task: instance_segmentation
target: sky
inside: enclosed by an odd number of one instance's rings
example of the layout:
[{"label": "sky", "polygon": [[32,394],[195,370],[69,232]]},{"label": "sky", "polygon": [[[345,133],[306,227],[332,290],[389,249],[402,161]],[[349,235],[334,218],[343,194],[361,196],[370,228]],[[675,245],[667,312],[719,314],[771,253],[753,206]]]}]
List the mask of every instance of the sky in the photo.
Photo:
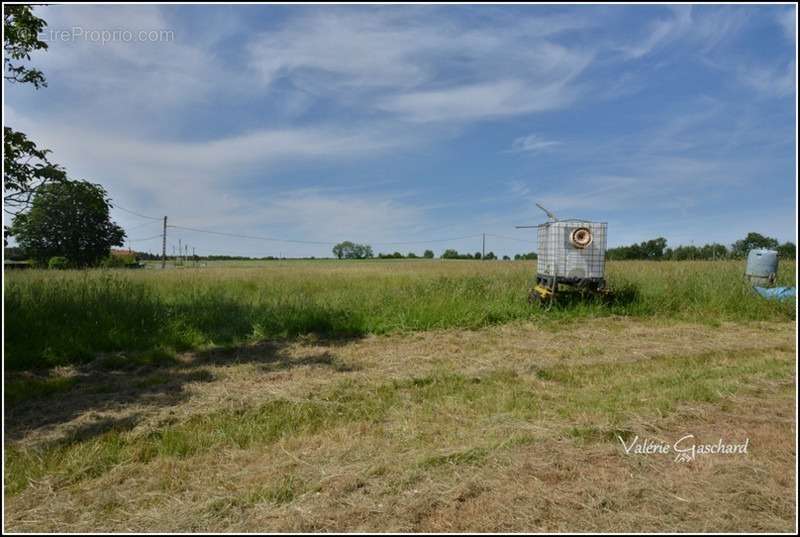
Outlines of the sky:
[{"label": "sky", "polygon": [[514,228],[546,221],[536,201],[560,217],[608,222],[609,247],[664,236],[670,244],[730,243],[753,231],[796,243],[796,13],[794,5],[476,5],[378,6],[360,5],[48,6],[35,9],[47,22],[48,51],[33,53],[31,63],[45,72],[48,88],[5,84],[4,124],[25,132],[73,177],[101,184],[113,200],[112,218],[126,229],[132,249],[160,253],[160,218],[167,214],[170,225],[257,237],[240,238],[169,227],[167,254],[179,240],[201,255],[330,256],[332,244],[344,240],[369,243],[375,252],[480,251],[484,232],[487,251],[509,255],[536,250],[535,229]]}]

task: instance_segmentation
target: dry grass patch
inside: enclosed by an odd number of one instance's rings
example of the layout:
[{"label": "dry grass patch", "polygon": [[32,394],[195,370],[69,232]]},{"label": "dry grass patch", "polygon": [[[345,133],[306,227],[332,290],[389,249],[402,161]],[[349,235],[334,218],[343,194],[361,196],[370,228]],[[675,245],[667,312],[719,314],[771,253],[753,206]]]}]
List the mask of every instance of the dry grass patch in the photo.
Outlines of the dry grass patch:
[{"label": "dry grass patch", "polygon": [[[7,411],[6,529],[50,531],[504,531],[792,530],[794,510],[794,383],[793,324],[724,324],[715,329],[685,324],[614,319],[585,321],[547,330],[528,322],[472,331],[450,331],[334,341],[314,338],[178,356],[173,363],[127,371],[75,369],[82,381],[59,395],[60,423],[37,418],[49,402],[47,397],[18,402]],[[751,452],[739,457],[706,457],[682,466],[668,457],[626,455],[617,437],[647,436],[675,440],[687,431],[709,441],[750,438]],[[92,383],[122,383],[130,387],[127,393],[91,391]]]}]

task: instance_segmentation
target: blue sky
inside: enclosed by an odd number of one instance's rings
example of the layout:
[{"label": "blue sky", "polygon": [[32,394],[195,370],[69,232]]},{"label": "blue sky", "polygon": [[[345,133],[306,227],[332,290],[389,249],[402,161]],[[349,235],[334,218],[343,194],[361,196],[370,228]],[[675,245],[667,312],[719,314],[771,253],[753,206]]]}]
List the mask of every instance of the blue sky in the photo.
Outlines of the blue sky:
[{"label": "blue sky", "polygon": [[[83,6],[67,5],[36,8],[52,30],[83,31],[83,36],[61,40],[48,33],[49,51],[32,56],[50,83],[45,89],[5,85],[5,124],[27,132],[75,177],[101,183],[121,206],[145,215],[168,215],[171,223],[188,227],[324,243],[352,240],[372,244],[375,251],[480,250],[480,233],[487,233],[487,249],[502,255],[535,250],[535,230],[517,230],[513,226],[543,222],[536,200],[560,216],[608,221],[610,246],[664,236],[671,244],[730,243],[752,230],[796,243],[796,11],[791,5],[565,6]],[[169,229],[169,250],[179,238],[202,254],[331,256],[329,245],[258,241]],[[135,249],[160,251],[159,224],[115,208],[113,217],[129,231]],[[99,42],[88,37],[91,30],[172,31],[172,40]],[[390,244],[466,237],[470,238],[432,243]]]}]

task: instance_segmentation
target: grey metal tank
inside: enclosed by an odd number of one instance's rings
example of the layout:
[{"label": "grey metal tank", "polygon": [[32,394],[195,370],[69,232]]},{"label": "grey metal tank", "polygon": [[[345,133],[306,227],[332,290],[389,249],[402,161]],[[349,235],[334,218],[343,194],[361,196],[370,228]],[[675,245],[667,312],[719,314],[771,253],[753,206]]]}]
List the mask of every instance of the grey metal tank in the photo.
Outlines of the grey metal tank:
[{"label": "grey metal tank", "polygon": [[777,277],[778,265],[778,255],[777,251],[765,249],[753,249],[748,254],[745,274],[749,281],[754,285],[770,285],[774,284]]}]

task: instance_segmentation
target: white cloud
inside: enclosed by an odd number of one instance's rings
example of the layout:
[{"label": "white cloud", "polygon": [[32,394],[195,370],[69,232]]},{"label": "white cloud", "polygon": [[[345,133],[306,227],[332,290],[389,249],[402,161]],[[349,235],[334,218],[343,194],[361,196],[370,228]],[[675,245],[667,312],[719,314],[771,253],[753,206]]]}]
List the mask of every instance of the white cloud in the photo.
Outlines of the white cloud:
[{"label": "white cloud", "polygon": [[[450,7],[303,8],[266,23],[271,30],[248,34],[234,9],[223,23],[172,18],[174,9],[154,6],[53,6],[42,8],[52,28],[175,29],[175,41],[167,43],[53,43],[49,51],[33,58],[52,83],[34,99],[19,97],[27,118],[10,113],[9,124],[28,133],[74,176],[99,181],[127,207],[194,226],[307,239],[402,240],[424,228],[442,229],[434,211],[382,188],[384,195],[271,186],[287,162],[318,165],[316,179],[308,166],[293,176],[302,178],[302,186],[341,183],[341,161],[373,158],[415,146],[421,161],[436,153],[432,144],[466,131],[469,123],[512,118],[625,95],[653,84],[653,71],[674,60],[713,62],[720,75],[743,83],[765,95],[786,96],[795,92],[795,63],[783,55],[762,61],[721,53],[751,11],[679,7],[644,21],[638,41],[620,45],[618,32],[610,42],[592,32],[575,31],[608,21],[607,10],[580,9],[561,15],[539,15],[546,10],[466,9],[453,16]],[[754,140],[746,126],[731,133],[709,121],[724,114],[707,101],[693,110],[676,110],[677,98],[667,110],[631,109],[644,122],[661,126],[582,143],[580,130],[570,134],[570,178],[509,183],[511,193],[491,191],[481,198],[467,188],[430,204],[486,207],[521,199],[539,220],[540,215],[530,202],[540,201],[556,212],[624,211],[643,206],[686,209],[702,200],[703,188],[735,188],[739,181],[757,176],[758,158],[736,159],[732,151]],[[514,139],[509,150],[534,154],[556,148],[561,142],[533,133]],[[793,43],[796,33],[793,9],[786,9],[770,23]],[[446,226],[455,235],[469,235],[478,224],[494,222],[488,215],[473,214],[463,224]],[[774,125],[767,125],[758,150],[774,143]],[[338,178],[331,182],[325,174],[330,164]],[[220,250],[236,241],[219,239]],[[726,112],[738,117],[738,108]]]},{"label": "white cloud", "polygon": [[[207,98],[215,88],[213,72],[220,77],[225,71],[224,66],[217,62],[214,53],[204,48],[203,35],[192,35],[191,39],[177,31],[158,6],[87,6],[63,5],[41,7],[41,15],[48,23],[44,36],[49,42],[48,52],[35,54],[33,61],[52,79],[57,80],[97,107],[136,107],[140,110],[195,102]],[[101,31],[116,32],[119,37],[122,31],[131,31],[132,40],[116,38],[104,42],[85,37]],[[173,32],[162,40],[140,41],[137,37],[140,31],[160,31]],[[58,31],[66,31],[72,38],[58,39]]]},{"label": "white cloud", "polygon": [[717,9],[697,12],[689,5],[666,6],[671,12],[671,16],[651,22],[646,29],[646,35],[639,42],[619,47],[626,59],[639,59],[667,49],[672,46],[681,46],[692,51],[694,55],[701,56],[711,53],[727,39],[736,35],[748,18],[749,13],[736,7],[724,6]]},{"label": "white cloud", "polygon": [[653,22],[648,25],[645,38],[638,43],[621,47],[623,54],[629,59],[638,59],[643,57],[663,46],[669,42],[680,37],[686,33],[692,23],[692,17],[691,6],[671,6],[672,16],[668,18],[663,18]]},{"label": "white cloud", "polygon": [[513,141],[511,150],[515,152],[529,152],[534,153],[549,149],[563,144],[560,141],[548,140],[536,134],[532,134],[527,136],[517,138]]},{"label": "white cloud", "polygon": [[778,97],[782,97],[794,95],[796,91],[796,61],[793,60],[787,64],[781,65],[774,65],[756,64],[745,67],[740,67],[737,72],[740,81],[751,88],[767,96]]},{"label": "white cloud", "polygon": [[472,26],[453,18],[444,18],[432,10],[371,10],[367,12],[325,12],[295,19],[278,31],[261,35],[249,47],[251,64],[267,87],[282,79],[290,80],[294,85],[313,94],[325,94],[362,111],[377,110],[393,113],[400,119],[412,121],[463,121],[531,113],[560,107],[574,99],[576,92],[571,83],[590,64],[592,52],[565,47],[548,40],[553,35],[583,26],[582,21],[543,17],[508,22],[502,28],[488,24]]},{"label": "white cloud", "polygon": [[[428,206],[417,201],[413,192],[396,192],[384,185],[379,192],[370,192],[372,186],[380,181],[346,187],[310,188],[275,186],[273,167],[286,161],[325,164],[332,164],[341,159],[371,158],[413,143],[401,132],[373,127],[348,130],[332,125],[323,127],[265,130],[202,142],[156,141],[68,125],[45,128],[12,110],[7,110],[15,126],[27,133],[41,146],[53,150],[53,159],[66,167],[72,177],[101,183],[122,206],[146,215],[169,215],[169,224],[227,232],[308,241],[336,242],[347,239],[372,243],[376,251],[398,248],[392,245],[383,246],[376,241],[401,241],[431,238],[419,231],[430,224]],[[306,255],[331,256],[330,247],[325,245],[285,243],[205,234],[173,227],[168,233],[168,250],[181,238],[184,244],[196,246],[199,253],[302,256]],[[142,220],[116,208],[113,212],[114,219],[127,228],[142,224]],[[158,234],[158,221],[130,233],[131,238],[146,238]],[[156,251],[161,247],[158,238],[132,244],[134,248]],[[242,177],[257,177],[260,169],[264,177],[255,188],[241,184]],[[416,246],[406,245],[404,252]]]},{"label": "white cloud", "polygon": [[403,119],[418,122],[441,121],[458,121],[488,119],[537,112],[559,108],[572,101],[574,97],[574,91],[566,86],[566,81],[562,80],[543,84],[537,87],[522,80],[508,80],[475,85],[461,86],[440,90],[413,92],[394,96],[379,101],[378,108],[399,114]]}]

